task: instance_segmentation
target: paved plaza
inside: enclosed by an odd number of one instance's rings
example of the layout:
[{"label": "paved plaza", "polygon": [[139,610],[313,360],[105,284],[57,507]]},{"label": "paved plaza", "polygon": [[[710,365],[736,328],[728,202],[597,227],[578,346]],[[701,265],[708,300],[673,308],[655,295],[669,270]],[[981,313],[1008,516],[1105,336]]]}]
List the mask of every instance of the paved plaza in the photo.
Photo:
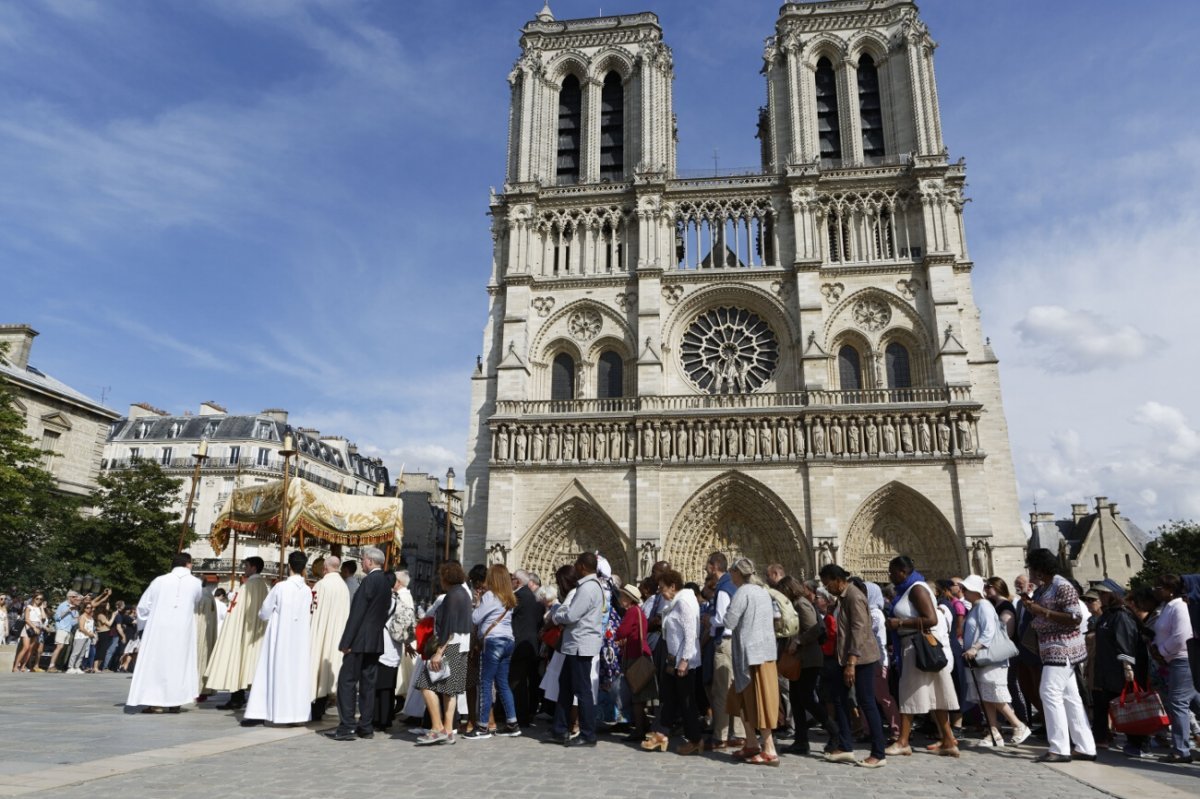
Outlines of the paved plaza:
[{"label": "paved plaza", "polygon": [[643,797],[712,797],[716,792],[761,797],[1015,797],[1176,799],[1200,792],[1200,767],[1169,767],[1150,762],[1132,763],[1110,752],[1101,759],[1117,765],[1079,763],[1050,767],[1029,762],[1041,749],[1026,746],[1000,753],[966,750],[958,761],[922,754],[889,760],[887,768],[875,771],[825,763],[817,757],[784,756],[779,769],[740,765],[717,753],[683,759],[673,754],[651,753],[603,736],[597,749],[568,749],[543,743],[544,725],[522,737],[416,748],[407,732],[338,744],[317,733],[332,726],[329,722],[297,728],[240,728],[232,714],[216,710],[214,701],[176,716],[129,714],[122,708],[129,681],[125,675],[0,674],[0,715],[5,743],[0,750],[0,797],[129,796],[146,799],[255,795],[306,798],[381,795],[441,798],[484,790],[488,797]]}]

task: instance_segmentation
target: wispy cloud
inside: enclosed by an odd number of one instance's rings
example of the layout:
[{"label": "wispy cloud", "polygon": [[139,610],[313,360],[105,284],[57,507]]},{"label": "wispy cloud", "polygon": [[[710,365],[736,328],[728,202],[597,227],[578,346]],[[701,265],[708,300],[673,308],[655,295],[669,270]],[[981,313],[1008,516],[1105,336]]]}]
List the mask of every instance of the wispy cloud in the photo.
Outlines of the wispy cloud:
[{"label": "wispy cloud", "polygon": [[1053,371],[1084,372],[1102,368],[1112,369],[1151,356],[1165,347],[1167,343],[1160,337],[1144,333],[1131,325],[1113,324],[1111,320],[1094,311],[1070,310],[1057,305],[1042,306],[1032,306],[1014,327],[1022,341],[1044,353],[1044,368]]}]

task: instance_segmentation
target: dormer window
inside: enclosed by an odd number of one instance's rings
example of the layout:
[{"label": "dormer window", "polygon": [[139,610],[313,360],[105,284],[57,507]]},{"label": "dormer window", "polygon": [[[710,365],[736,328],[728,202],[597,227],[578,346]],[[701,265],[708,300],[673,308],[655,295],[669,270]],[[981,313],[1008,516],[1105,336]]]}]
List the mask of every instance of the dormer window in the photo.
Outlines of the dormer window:
[{"label": "dormer window", "polygon": [[272,426],[271,422],[261,421],[257,424],[256,437],[261,439],[268,440],[272,440]]}]

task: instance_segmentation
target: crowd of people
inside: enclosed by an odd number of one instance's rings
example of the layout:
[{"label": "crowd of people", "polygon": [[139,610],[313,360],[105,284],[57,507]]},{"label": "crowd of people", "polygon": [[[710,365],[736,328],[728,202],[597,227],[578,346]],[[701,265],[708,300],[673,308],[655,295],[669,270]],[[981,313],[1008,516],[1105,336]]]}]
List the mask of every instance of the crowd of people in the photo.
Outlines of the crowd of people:
[{"label": "crowd of people", "polygon": [[0,643],[13,643],[16,648],[12,672],[61,672],[73,674],[97,673],[101,671],[128,671],[137,651],[137,626],[134,611],[123,601],[112,601],[111,590],[106,589],[96,594],[69,590],[61,603],[51,606],[47,601],[45,592],[36,592],[23,598],[16,592],[0,595]]},{"label": "crowd of people", "polygon": [[[322,719],[335,698],[339,724],[325,733],[337,742],[369,738],[402,720],[419,747],[518,736],[545,717],[550,741],[573,747],[595,747],[599,734],[619,734],[645,751],[721,752],[750,765],[778,766],[782,755],[820,754],[827,761],[875,768],[919,750],[956,759],[964,746],[997,749],[1045,739],[1038,763],[1096,759],[1099,749],[1115,749],[1134,759],[1158,754],[1166,764],[1192,763],[1192,745],[1200,742],[1194,620],[1200,613],[1186,598],[1200,579],[1163,573],[1151,587],[1130,591],[1108,580],[1085,588],[1066,579],[1053,552],[1033,550],[1011,593],[1004,579],[974,574],[929,582],[906,555],[889,562],[887,583],[872,583],[829,563],[810,581],[715,552],[695,583],[662,561],[640,583],[624,582],[601,554],[586,552],[559,568],[548,585],[532,572],[446,562],[437,570],[441,594],[428,609],[414,607],[405,570],[386,570],[384,553],[371,547],[361,551],[362,578],[332,555],[310,565],[301,551],[288,556],[290,576],[270,586],[256,557],[244,561],[246,579],[230,597],[221,624],[185,553],[146,590],[135,611],[144,631],[128,704],[161,713],[228,691],[221,709],[244,710],[240,724],[300,724]],[[54,644],[68,652],[67,669],[103,667],[114,647],[95,644],[102,635],[134,641],[125,609],[107,610],[107,596],[70,596],[51,614],[39,594],[27,601],[21,615],[35,642],[51,618],[59,631],[74,613],[73,631]],[[1141,736],[1111,725],[1109,706],[1131,698],[1162,703],[1163,728]],[[16,668],[39,662],[23,645]]]}]

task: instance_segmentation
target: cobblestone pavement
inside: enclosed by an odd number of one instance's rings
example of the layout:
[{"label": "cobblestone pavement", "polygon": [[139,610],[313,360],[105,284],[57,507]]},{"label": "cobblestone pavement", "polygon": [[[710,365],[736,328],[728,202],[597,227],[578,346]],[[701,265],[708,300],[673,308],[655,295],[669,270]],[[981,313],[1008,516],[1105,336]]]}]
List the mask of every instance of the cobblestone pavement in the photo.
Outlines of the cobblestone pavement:
[{"label": "cobblestone pavement", "polygon": [[733,763],[727,755],[709,754],[684,759],[672,753],[644,753],[635,747],[602,737],[597,749],[568,749],[540,742],[547,729],[541,725],[522,737],[416,748],[407,732],[348,743],[331,742],[317,733],[332,724],[276,729],[242,729],[230,713],[215,710],[213,702],[177,716],[126,714],[121,707],[129,682],[122,675],[4,675],[0,675],[0,712],[5,744],[0,750],[0,796],[59,797],[81,793],[142,799],[208,797],[219,795],[289,796],[296,799],[367,795],[384,791],[408,797],[444,797],[482,790],[490,797],[630,796],[648,799],[741,794],[767,798],[807,795],[835,797],[1051,797],[1069,799],[1111,796],[1162,799],[1198,795],[1200,766],[1169,767],[1145,762],[1134,764],[1106,752],[1101,757],[1114,765],[1077,763],[1052,768],[1030,762],[1041,749],[1023,747],[1000,753],[965,749],[959,761],[925,754],[890,759],[886,768],[875,771],[826,763],[816,757],[784,756],[781,768],[764,768]]}]

